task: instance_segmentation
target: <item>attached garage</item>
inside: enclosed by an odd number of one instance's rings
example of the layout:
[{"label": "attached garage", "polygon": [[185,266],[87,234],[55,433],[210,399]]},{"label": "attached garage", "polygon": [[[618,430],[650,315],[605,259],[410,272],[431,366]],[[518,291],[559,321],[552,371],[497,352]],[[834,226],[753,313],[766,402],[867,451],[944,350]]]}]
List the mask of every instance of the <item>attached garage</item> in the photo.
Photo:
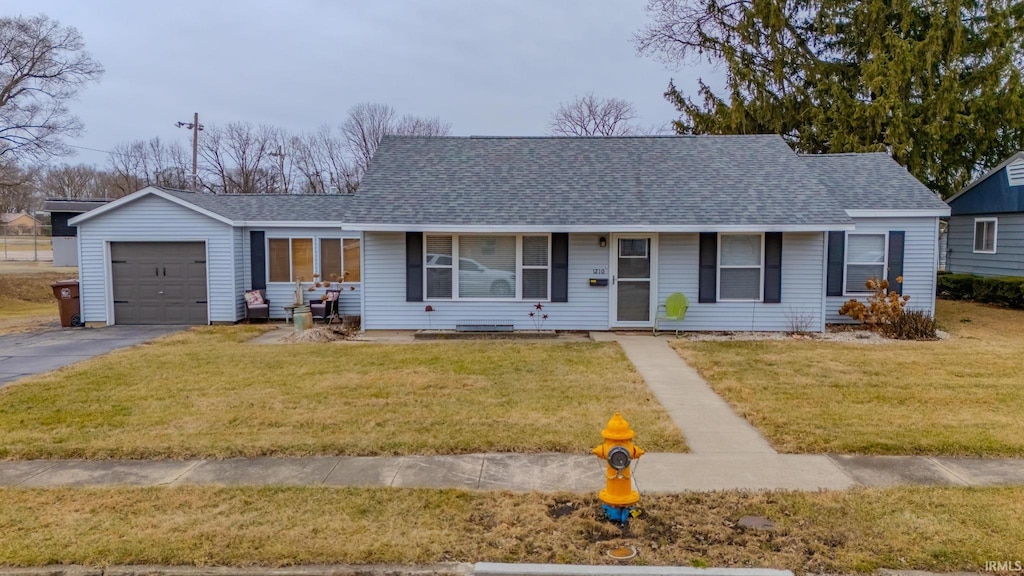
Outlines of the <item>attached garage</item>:
[{"label": "attached garage", "polygon": [[115,324],[169,324],[202,325],[209,323],[206,268],[206,242],[110,242],[112,300]]},{"label": "attached garage", "polygon": [[82,318],[87,324],[202,325],[213,323],[233,323],[243,318],[243,267],[242,230],[227,217],[179,198],[191,193],[174,193],[156,188],[148,188],[74,218],[70,223],[78,228],[79,266]]}]

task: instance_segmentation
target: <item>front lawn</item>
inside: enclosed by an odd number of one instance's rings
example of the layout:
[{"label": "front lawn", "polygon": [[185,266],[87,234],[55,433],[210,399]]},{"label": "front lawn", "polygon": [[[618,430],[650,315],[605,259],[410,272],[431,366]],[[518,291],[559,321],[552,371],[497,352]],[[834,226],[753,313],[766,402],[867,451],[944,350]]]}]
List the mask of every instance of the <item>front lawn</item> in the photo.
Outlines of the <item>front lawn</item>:
[{"label": "front lawn", "polygon": [[346,343],[335,344],[258,345],[246,341],[265,329],[257,325],[195,329],[0,388],[0,458],[164,458],[331,454],[340,455],[454,454],[496,451],[535,452],[584,452],[601,442],[600,431],[617,409],[635,428],[645,448],[658,451],[685,451],[684,439],[616,344],[469,342],[395,345]]},{"label": "front lawn", "polygon": [[52,293],[51,284],[59,280],[77,277],[77,268],[55,268],[48,263],[18,262],[0,262],[0,334],[12,333],[58,325],[58,304]]},{"label": "front lawn", "polygon": [[[722,492],[642,497],[643,514],[625,530],[603,520],[595,496],[366,488],[184,488],[0,489],[0,566],[148,564],[195,565],[281,565],[335,563],[428,563],[442,561],[546,562],[600,564],[613,562],[603,554],[611,548],[630,544],[640,549],[636,564],[781,568],[816,574],[866,572],[883,568],[981,572],[989,560],[1016,560],[1024,548],[1024,488],[904,488],[807,493],[787,492]],[[745,515],[763,515],[777,524],[772,532],[743,530],[735,525]]]},{"label": "front lawn", "polygon": [[938,300],[937,312],[940,328],[953,334],[951,339],[937,342],[895,342],[876,345],[809,341],[713,342],[676,342],[674,346],[740,414],[757,426],[780,452],[818,452],[995,456],[1024,457],[1024,428],[1019,419],[1024,401],[1024,312],[976,304]]}]

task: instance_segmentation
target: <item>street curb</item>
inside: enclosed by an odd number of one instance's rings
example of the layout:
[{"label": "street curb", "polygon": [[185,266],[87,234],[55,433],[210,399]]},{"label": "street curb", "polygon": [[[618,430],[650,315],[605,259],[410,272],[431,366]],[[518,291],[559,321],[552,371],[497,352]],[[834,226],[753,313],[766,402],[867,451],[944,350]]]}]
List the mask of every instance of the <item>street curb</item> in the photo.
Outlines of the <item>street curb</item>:
[{"label": "street curb", "polygon": [[0,576],[440,576],[444,575],[459,576],[472,576],[473,566],[467,563],[439,563],[426,565],[403,565],[397,564],[375,565],[308,565],[276,568],[268,567],[206,567],[143,565],[112,566],[104,568],[73,565],[62,566],[57,565],[29,568],[0,567]]},{"label": "street curb", "polygon": [[522,564],[476,563],[473,567],[473,576],[793,576],[793,572],[785,570],[750,568],[702,568],[666,566],[571,565],[541,564]]}]

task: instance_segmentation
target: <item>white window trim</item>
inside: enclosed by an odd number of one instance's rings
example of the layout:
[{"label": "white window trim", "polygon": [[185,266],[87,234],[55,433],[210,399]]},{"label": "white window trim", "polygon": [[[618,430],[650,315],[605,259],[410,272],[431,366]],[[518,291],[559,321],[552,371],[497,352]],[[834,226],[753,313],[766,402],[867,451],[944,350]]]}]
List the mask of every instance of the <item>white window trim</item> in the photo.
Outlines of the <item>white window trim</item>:
[{"label": "white window trim", "polygon": [[[716,302],[763,302],[764,290],[765,256],[764,232],[749,232],[725,233],[719,232],[717,238],[716,287]],[[745,265],[741,266],[737,265],[730,265],[724,266],[721,264],[722,240],[722,236],[758,236],[760,239],[760,262],[759,269],[760,273],[758,285],[758,298],[754,299],[733,299],[721,297],[721,271],[723,268],[732,269],[751,269],[755,266]]]},{"label": "white window trim", "polygon": [[[877,232],[847,232],[844,241],[843,288],[843,292],[844,296],[864,296],[872,293],[865,287],[859,290],[849,290],[847,284],[849,276],[848,274],[849,258],[849,238],[852,236],[883,236],[883,251],[884,255],[882,265],[882,276],[879,280],[885,279],[889,268],[888,264],[889,256],[888,250],[889,246],[889,231],[881,231]],[[868,262],[852,262],[856,265],[877,265],[880,263]]]},{"label": "white window trim", "polygon": [[[322,236],[314,235],[309,236],[298,235],[294,236],[273,236],[265,238],[265,276],[268,285],[273,284],[277,285],[294,284],[296,280],[291,276],[292,268],[292,240],[297,239],[311,239],[313,243],[313,274],[320,274],[322,259],[321,252],[321,240],[327,240],[336,239],[341,241],[342,271],[344,271],[344,240],[360,240],[360,260],[362,260],[363,243],[360,237],[348,237],[329,235]],[[270,240],[288,240],[289,276],[289,281],[270,281]],[[301,282],[304,285],[315,285],[316,279]],[[342,285],[361,285],[361,282],[341,282]],[[321,283],[325,282],[325,278],[318,278]]]},{"label": "white window trim", "polygon": [[[551,302],[551,296],[552,246],[550,233],[533,233],[509,234],[500,233],[424,233],[422,262],[424,267],[423,280],[423,291],[424,301],[450,302],[455,301],[480,302]],[[459,297],[459,276],[457,263],[459,262],[459,238],[463,236],[483,236],[487,237],[504,236],[514,236],[516,241],[516,276],[515,295],[511,298],[477,297]],[[427,268],[452,268],[452,298],[434,298],[428,297],[427,284]],[[427,265],[427,237],[450,237],[452,241],[452,266],[434,265]],[[545,237],[547,241],[548,255],[546,267],[538,266],[523,266],[523,237]],[[543,269],[547,269],[547,295],[545,299],[529,298],[523,298],[523,277],[522,270],[527,269]]]},{"label": "white window trim", "polygon": [[[997,254],[998,226],[998,217],[985,217],[983,218],[974,218],[974,227],[972,247],[974,248],[972,253],[983,254]],[[986,223],[991,221],[993,230],[993,246],[991,251],[977,249],[977,229],[979,223]]]},{"label": "white window trim", "polygon": [[[362,260],[363,243],[361,238],[357,237],[348,237],[329,235],[315,237],[314,261],[315,265],[315,273],[322,273],[322,267],[321,240],[339,240],[340,244],[341,260],[341,270],[344,275],[345,269],[344,240],[355,240],[359,241],[360,261]],[[335,283],[343,285],[361,285],[361,280],[357,282],[352,282],[344,281]],[[321,276],[320,280],[323,284],[330,281],[326,279]],[[360,271],[362,275],[362,267]]]},{"label": "white window trim", "polygon": [[[293,240],[297,239],[306,240],[311,240],[313,244],[313,274],[317,274],[319,267],[318,262],[319,243],[316,237],[312,236],[275,236],[275,237],[265,237],[266,271],[266,277],[268,286],[271,284],[279,285],[295,283],[295,278],[292,276],[293,272],[292,257],[293,253]],[[288,257],[289,281],[270,281],[270,240],[288,240]],[[316,282],[312,278],[308,281],[303,281],[302,284],[307,284],[312,285]]]}]

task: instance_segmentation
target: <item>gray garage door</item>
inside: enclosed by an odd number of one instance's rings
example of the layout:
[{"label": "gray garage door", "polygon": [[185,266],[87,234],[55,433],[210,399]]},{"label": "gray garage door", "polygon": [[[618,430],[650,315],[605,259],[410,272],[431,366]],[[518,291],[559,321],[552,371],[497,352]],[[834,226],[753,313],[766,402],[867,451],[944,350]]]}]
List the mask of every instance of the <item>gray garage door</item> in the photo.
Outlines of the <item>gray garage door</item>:
[{"label": "gray garage door", "polygon": [[115,324],[207,324],[206,250],[204,242],[119,242],[111,244],[111,263]]}]

